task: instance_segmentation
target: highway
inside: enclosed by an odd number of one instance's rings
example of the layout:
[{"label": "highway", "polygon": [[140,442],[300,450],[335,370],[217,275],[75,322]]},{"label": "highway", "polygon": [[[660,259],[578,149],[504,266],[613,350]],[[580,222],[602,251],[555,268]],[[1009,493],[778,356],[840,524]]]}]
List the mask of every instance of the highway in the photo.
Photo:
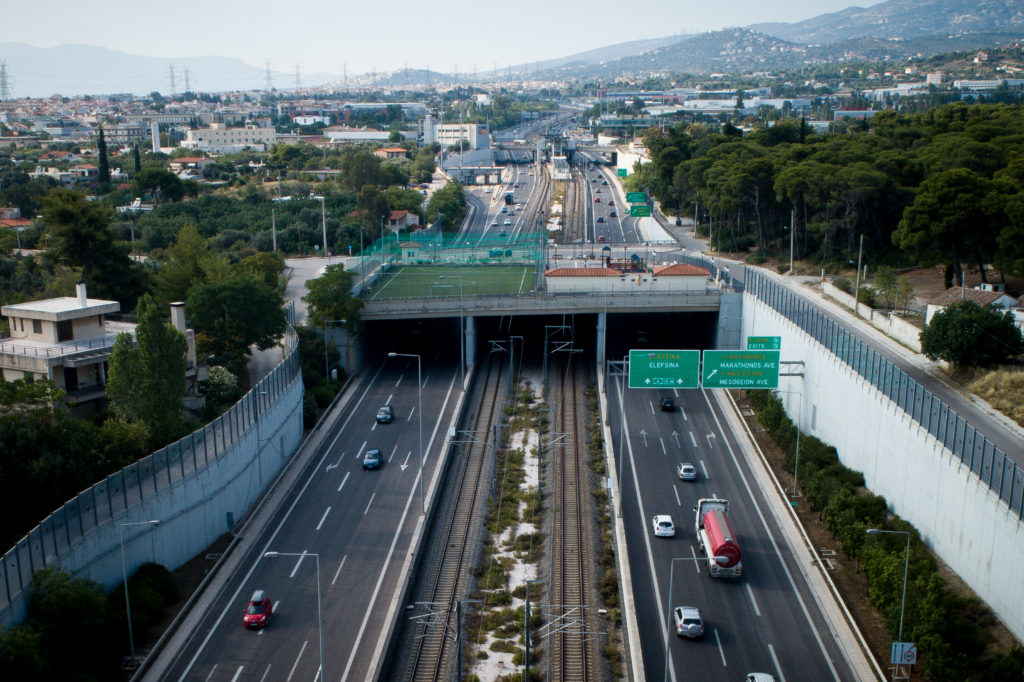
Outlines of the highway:
[{"label": "highway", "polygon": [[[665,636],[668,631],[669,680],[707,680],[738,679],[748,672],[769,672],[779,680],[855,680],[802,577],[801,571],[767,508],[780,501],[765,499],[735,435],[726,426],[726,418],[709,391],[699,390],[647,390],[624,389],[625,418],[622,453],[617,455],[623,466],[623,512],[646,679],[665,679]],[[742,551],[743,577],[737,580],[713,579],[707,576],[705,562],[696,545],[693,505],[699,497],[721,497],[730,501],[729,516]],[[669,590],[671,576],[672,606],[695,606],[702,609],[706,633],[699,641],[680,638],[670,629]],[[695,339],[672,338],[672,325],[664,325],[662,334],[645,332],[646,342],[625,338],[630,348],[693,348]],[[620,379],[609,382],[608,396],[614,448],[620,447]],[[675,538],[654,537],[651,519],[656,514],[670,514],[676,526]],[[679,481],[674,468],[681,460],[696,464],[698,476],[695,482]],[[677,410],[661,412],[658,401],[663,395],[675,396]],[[611,346],[618,358],[626,351],[625,345]]]},{"label": "highway", "polygon": [[[365,679],[406,554],[420,517],[419,437],[418,432],[417,363],[414,357],[381,358],[349,395],[350,403],[332,412],[324,447],[315,452],[295,489],[290,491],[271,524],[251,530],[261,535],[239,570],[223,588],[187,646],[178,655],[166,679],[195,680],[314,680],[318,677],[320,653],[317,608],[317,559],[312,554],[319,554],[319,583],[323,626],[325,679]],[[454,351],[424,350],[422,373],[424,469],[429,486],[458,395],[457,343]],[[275,606],[269,627],[255,631],[242,628],[242,612],[254,590],[265,590]],[[387,463],[379,470],[363,471],[361,456],[372,447],[383,450]],[[397,416],[392,424],[376,424],[375,413],[383,404],[393,405]],[[280,552],[281,556],[267,559],[265,552]]]}]

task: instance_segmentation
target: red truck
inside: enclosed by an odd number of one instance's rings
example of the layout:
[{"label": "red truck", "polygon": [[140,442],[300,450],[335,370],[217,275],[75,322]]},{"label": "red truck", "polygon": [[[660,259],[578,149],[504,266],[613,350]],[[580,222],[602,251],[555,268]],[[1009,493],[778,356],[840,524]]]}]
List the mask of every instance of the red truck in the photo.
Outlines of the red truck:
[{"label": "red truck", "polygon": [[695,529],[698,545],[702,553],[708,557],[708,576],[713,577],[726,577],[737,578],[742,575],[741,550],[727,516],[729,502],[727,500],[716,498],[700,498],[695,507]]}]

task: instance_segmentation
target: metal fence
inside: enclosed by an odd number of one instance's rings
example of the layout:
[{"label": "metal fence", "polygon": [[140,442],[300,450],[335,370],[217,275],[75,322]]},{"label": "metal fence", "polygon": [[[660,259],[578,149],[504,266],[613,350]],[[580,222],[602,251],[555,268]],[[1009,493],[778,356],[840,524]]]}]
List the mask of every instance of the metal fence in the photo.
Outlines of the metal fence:
[{"label": "metal fence", "polygon": [[803,330],[891,400],[912,419],[947,448],[999,496],[1019,518],[1024,519],[1024,470],[954,409],[840,324],[820,311],[805,299],[762,273],[747,269],[746,290]]},{"label": "metal fence", "polygon": [[9,608],[14,600],[28,588],[35,570],[58,563],[92,533],[164,489],[201,472],[215,459],[222,457],[254,428],[258,429],[260,417],[271,408],[296,380],[302,380],[297,338],[290,329],[286,341],[289,352],[283,361],[249,391],[242,399],[211,423],[187,436],[110,475],[81,493],[50,515],[7,552],[0,562],[0,613]]}]

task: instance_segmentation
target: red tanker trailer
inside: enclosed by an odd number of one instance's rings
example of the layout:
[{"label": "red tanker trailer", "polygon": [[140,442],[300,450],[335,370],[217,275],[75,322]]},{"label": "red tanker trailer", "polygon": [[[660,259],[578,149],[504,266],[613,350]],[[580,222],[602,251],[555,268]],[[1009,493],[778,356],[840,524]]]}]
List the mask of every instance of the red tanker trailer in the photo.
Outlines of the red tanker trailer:
[{"label": "red tanker trailer", "polygon": [[699,548],[708,558],[708,575],[712,577],[738,577],[742,576],[741,551],[727,516],[729,502],[727,500],[715,498],[700,498],[695,507],[695,529]]}]

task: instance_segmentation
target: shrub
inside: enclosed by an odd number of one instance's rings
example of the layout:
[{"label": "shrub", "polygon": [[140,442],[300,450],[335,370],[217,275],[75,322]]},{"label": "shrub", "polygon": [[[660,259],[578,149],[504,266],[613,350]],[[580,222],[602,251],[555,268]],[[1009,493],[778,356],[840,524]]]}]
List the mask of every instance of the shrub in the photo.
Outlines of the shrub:
[{"label": "shrub", "polygon": [[853,295],[853,282],[847,277],[841,276],[833,279],[832,283],[835,287],[848,294]]}]

